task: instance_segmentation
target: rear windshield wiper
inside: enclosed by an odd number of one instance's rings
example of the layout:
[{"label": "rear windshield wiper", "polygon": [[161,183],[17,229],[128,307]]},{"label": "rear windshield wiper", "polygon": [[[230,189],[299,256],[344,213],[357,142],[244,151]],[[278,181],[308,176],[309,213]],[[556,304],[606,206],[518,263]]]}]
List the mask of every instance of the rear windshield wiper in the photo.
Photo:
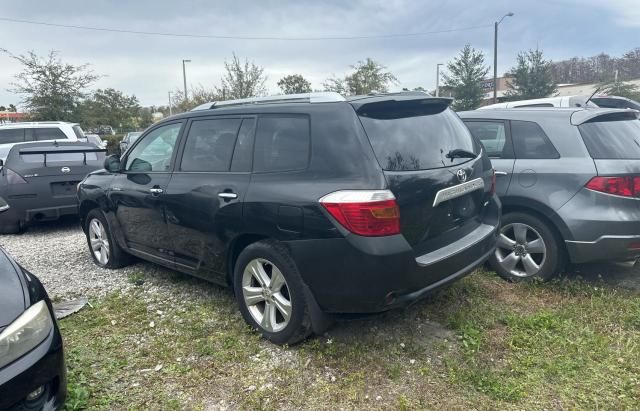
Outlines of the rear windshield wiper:
[{"label": "rear windshield wiper", "polygon": [[478,154],[462,149],[453,149],[455,150],[450,150],[445,156],[445,157],[453,160],[453,159],[458,158],[475,158],[479,155]]}]

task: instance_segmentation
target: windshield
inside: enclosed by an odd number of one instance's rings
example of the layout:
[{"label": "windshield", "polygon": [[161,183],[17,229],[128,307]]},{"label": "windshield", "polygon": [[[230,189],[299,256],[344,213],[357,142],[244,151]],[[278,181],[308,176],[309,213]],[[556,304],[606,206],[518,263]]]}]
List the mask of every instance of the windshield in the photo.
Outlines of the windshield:
[{"label": "windshield", "polygon": [[579,126],[580,132],[591,156],[595,159],[640,159],[640,120],[629,120],[628,117],[623,120],[602,121],[588,122]]},{"label": "windshield", "polygon": [[392,102],[367,104],[359,110],[360,118],[379,162],[383,169],[389,171],[409,171],[447,167],[467,162],[470,158],[456,158],[452,159],[445,157],[449,152],[456,149],[479,154],[479,148],[467,128],[455,113],[441,104],[421,104],[414,101],[406,102]]}]

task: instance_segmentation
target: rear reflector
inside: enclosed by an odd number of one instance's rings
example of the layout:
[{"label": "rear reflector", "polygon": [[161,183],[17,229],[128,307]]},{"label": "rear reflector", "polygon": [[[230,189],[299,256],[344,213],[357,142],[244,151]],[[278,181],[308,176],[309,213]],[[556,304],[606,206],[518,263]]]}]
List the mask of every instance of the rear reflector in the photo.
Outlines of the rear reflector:
[{"label": "rear reflector", "polygon": [[387,190],[346,190],[332,193],[322,197],[319,201],[326,210],[343,226],[352,233],[363,236],[384,236],[400,234],[400,213],[393,193]]},{"label": "rear reflector", "polygon": [[588,189],[609,194],[627,197],[633,197],[640,196],[640,176],[631,176],[613,177],[597,176],[599,177],[594,177],[584,186]]}]

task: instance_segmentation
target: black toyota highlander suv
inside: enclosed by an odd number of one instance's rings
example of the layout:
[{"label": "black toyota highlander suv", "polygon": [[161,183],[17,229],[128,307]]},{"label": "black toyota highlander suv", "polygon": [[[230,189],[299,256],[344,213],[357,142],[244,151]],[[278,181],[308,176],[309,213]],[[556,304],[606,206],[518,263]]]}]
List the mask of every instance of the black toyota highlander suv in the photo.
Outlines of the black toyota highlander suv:
[{"label": "black toyota highlander suv", "polygon": [[151,126],[120,158],[113,156],[105,159],[105,170],[90,173],[79,185],[80,216],[92,257],[98,265],[109,268],[122,267],[134,256],[233,288],[244,319],[274,343],[293,343],[324,328],[332,314],[359,314],[380,312],[415,301],[430,291],[467,274],[493,253],[501,206],[495,194],[495,180],[490,161],[456,114],[448,108],[450,100],[413,92],[344,98],[334,93],[315,93],[210,103]]}]

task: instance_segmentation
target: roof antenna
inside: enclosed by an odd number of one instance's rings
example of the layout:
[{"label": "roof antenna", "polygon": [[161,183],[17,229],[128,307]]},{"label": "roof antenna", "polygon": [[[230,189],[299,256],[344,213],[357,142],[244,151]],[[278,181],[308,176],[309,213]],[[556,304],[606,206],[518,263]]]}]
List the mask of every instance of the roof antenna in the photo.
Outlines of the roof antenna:
[{"label": "roof antenna", "polygon": [[598,87],[589,97],[584,103],[584,107],[587,107],[587,105],[592,98],[600,91],[600,87]]}]

